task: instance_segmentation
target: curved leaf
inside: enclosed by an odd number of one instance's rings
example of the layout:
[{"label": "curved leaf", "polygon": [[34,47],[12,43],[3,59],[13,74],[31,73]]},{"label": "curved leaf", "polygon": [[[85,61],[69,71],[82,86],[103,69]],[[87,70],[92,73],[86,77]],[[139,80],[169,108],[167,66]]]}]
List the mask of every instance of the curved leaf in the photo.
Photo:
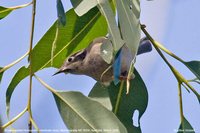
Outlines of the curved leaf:
[{"label": "curved leaf", "polygon": [[[141,133],[140,123],[140,119],[145,111],[147,107],[148,101],[148,94],[147,89],[142,79],[137,71],[136,70],[134,71],[135,77],[134,79],[130,81],[130,90],[129,94],[126,94],[126,86],[124,85],[119,107],[118,108],[117,116],[125,126],[127,129],[129,133]],[[117,98],[120,86],[120,84],[119,83],[116,87],[113,82],[109,87],[108,86],[111,102],[112,102],[113,110],[115,109],[116,100]],[[138,124],[139,125],[138,127],[134,125],[132,118],[133,118],[133,113],[137,110],[139,111]]]},{"label": "curved leaf", "polygon": [[[1,72],[0,75],[0,82],[1,84],[1,80],[3,76],[3,72]],[[0,67],[0,71],[2,68],[3,67]]]},{"label": "curved leaf", "polygon": [[[54,61],[53,67],[60,67],[66,57],[67,56],[68,56],[73,52],[75,52],[86,47],[93,39],[99,36],[103,36],[106,35],[107,31],[107,26],[105,20],[101,15],[97,8],[95,8],[83,16],[82,17],[78,17],[72,9],[70,10],[66,13],[66,17],[69,18],[67,25],[65,27],[59,28],[59,35],[57,39],[57,45],[55,50]],[[32,52],[32,66],[33,72],[37,72],[37,71],[47,67],[51,67],[51,50],[54,39],[56,28],[56,21],[53,25],[41,39],[33,49]],[[14,89],[20,82],[22,80],[29,75],[27,71],[27,68],[23,67],[15,74],[15,75],[10,83],[8,88],[6,98],[7,96],[7,106],[9,111],[9,108],[10,98],[14,90]]]},{"label": "curved leaf", "polygon": [[10,7],[8,8],[0,6],[0,21],[2,19],[11,13],[13,10],[21,8],[28,6],[32,4],[32,2],[30,3],[21,5],[13,7]]},{"label": "curved leaf", "polygon": [[191,61],[189,62],[184,62],[185,65],[189,68],[192,73],[194,73],[194,74],[200,81],[200,61]]},{"label": "curved leaf", "polygon": [[138,50],[140,39],[140,31],[141,33],[140,24],[140,1],[138,0],[116,0],[117,10],[119,22],[120,27],[121,31],[122,37],[128,47],[133,53],[134,57],[136,56]]},{"label": "curved leaf", "polygon": [[13,9],[11,8],[7,8],[0,6],[0,20],[7,16],[8,14],[12,12]]},{"label": "curved leaf", "polygon": [[[117,116],[125,126],[127,129],[129,133],[141,133],[140,123],[140,119],[145,111],[147,107],[148,101],[148,94],[147,89],[142,79],[137,71],[136,70],[134,71],[135,77],[132,81],[131,79],[130,90],[130,91],[128,95],[126,93],[126,86],[124,86],[123,90],[123,94],[122,94],[118,111]],[[97,82],[91,91],[89,95],[89,97],[93,98],[97,101],[104,105],[106,107],[110,109],[110,101],[112,104],[112,108],[114,111],[115,107],[116,101],[118,95],[119,89],[120,84],[119,83],[116,87],[112,82],[108,87],[104,86]],[[139,116],[138,121],[139,126],[138,127],[134,126],[133,119],[132,121],[133,115],[136,110],[140,111],[139,112]],[[109,96],[108,94],[109,92]]]},{"label": "curved leaf", "polygon": [[113,132],[113,131],[117,132],[126,133],[126,129],[123,125],[112,112],[108,110],[99,103],[90,99],[86,97],[82,94],[78,92],[55,92],[58,94],[54,94],[54,97],[58,108],[62,118],[65,124],[69,129],[70,130],[72,130],[80,132],[105,132],[106,130],[109,132]]},{"label": "curved leaf", "polygon": [[65,26],[66,22],[66,18],[64,8],[61,0],[57,0],[57,13],[59,25],[60,24],[63,26]]},{"label": "curved leaf", "polygon": [[115,19],[115,15],[113,11],[112,12],[111,3],[110,5],[109,1],[105,0],[96,0],[98,4],[98,7],[102,14],[105,18],[107,22],[108,26],[108,30],[110,34],[111,38],[110,38],[112,42],[114,51],[114,54],[116,54],[120,48],[121,48],[124,43],[124,42],[121,37],[120,32]]},{"label": "curved leaf", "polygon": [[111,42],[108,38],[104,44],[103,42],[100,49],[101,49],[100,53],[101,51],[101,56],[104,60],[105,61],[109,64],[112,62],[113,58],[113,47]]},{"label": "curved leaf", "polygon": [[10,106],[10,102],[12,94],[15,88],[20,82],[21,81],[26,77],[29,75],[29,68],[27,68],[23,66],[24,67],[22,67],[17,71],[8,87],[6,91],[6,106],[7,114],[9,117]]},{"label": "curved leaf", "polygon": [[70,0],[74,8],[74,9],[77,14],[77,15],[81,16],[88,12],[89,10],[93,8],[97,5],[97,1],[95,0]]},{"label": "curved leaf", "polygon": [[189,122],[187,121],[185,117],[184,116],[182,123],[181,121],[181,125],[180,125],[177,133],[195,133],[194,129],[193,128]]},{"label": "curved leaf", "polygon": [[108,92],[108,88],[105,87],[107,86],[100,84],[102,83],[97,82],[92,89],[89,94],[88,97],[92,98],[94,100],[99,102],[100,103],[109,110],[112,110],[112,107],[109,94]]}]

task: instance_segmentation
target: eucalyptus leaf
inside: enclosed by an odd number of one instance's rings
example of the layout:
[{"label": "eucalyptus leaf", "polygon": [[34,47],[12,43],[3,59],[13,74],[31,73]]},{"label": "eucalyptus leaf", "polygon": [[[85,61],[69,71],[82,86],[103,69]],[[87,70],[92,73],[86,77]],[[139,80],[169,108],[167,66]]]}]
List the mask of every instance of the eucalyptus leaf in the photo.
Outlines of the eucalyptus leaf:
[{"label": "eucalyptus leaf", "polygon": [[185,117],[184,116],[182,123],[181,121],[181,125],[180,125],[177,133],[195,133],[194,129],[193,128],[189,122],[187,121]]},{"label": "eucalyptus leaf", "polygon": [[[126,94],[126,85],[123,86],[123,90],[117,113],[117,116],[125,126],[127,129],[129,133],[141,133],[140,119],[144,113],[147,107],[148,101],[148,94],[147,89],[142,79],[139,74],[136,70],[134,70],[135,78],[130,81],[130,89],[129,94]],[[120,85],[119,83],[116,87],[113,82],[108,88],[113,109],[113,111],[116,107],[115,108],[117,98],[118,96]],[[133,123],[133,117],[134,113],[137,109],[139,113],[138,121],[138,126],[136,126],[137,124]]]},{"label": "eucalyptus leaf", "polygon": [[101,45],[101,49],[100,53],[101,51],[101,56],[104,60],[105,61],[109,64],[112,62],[113,58],[113,47],[111,42],[108,38],[106,41],[107,42],[105,42]]},{"label": "eucalyptus leaf", "polygon": [[23,67],[21,67],[16,73],[13,78],[6,91],[6,104],[7,116],[9,116],[10,107],[10,103],[11,97],[13,93],[15,88],[23,79],[29,75],[29,68]]},{"label": "eucalyptus leaf", "polygon": [[[123,91],[121,98],[120,103],[118,110],[117,116],[125,126],[127,129],[129,133],[141,133],[140,120],[147,107],[148,101],[148,94],[147,89],[142,79],[137,71],[135,69],[134,73],[135,75],[135,77],[132,81],[131,79],[131,84],[130,91],[128,95],[126,93],[126,86],[124,86]],[[92,99],[94,99],[102,104],[107,108],[110,109],[110,102],[112,103],[112,107],[113,111],[114,111],[119,90],[119,83],[117,86],[112,83],[108,86],[105,86],[98,82],[97,82],[91,91],[89,95]],[[133,120],[132,119],[134,114],[137,109],[139,112],[139,117],[138,121],[139,127],[134,126]]]},{"label": "eucalyptus leaf", "polygon": [[[1,72],[0,75],[0,82],[1,84],[1,80],[3,76],[3,72]],[[0,67],[0,71],[2,68],[3,67]]]},{"label": "eucalyptus leaf", "polygon": [[110,132],[117,131],[117,132],[126,133],[126,129],[123,125],[112,112],[108,110],[99,103],[84,96],[82,93],[78,92],[57,92],[54,95],[55,100],[59,111],[62,118],[66,126],[67,126],[69,130],[78,130],[78,132],[86,132],[86,131],[90,133],[95,132],[95,133],[100,132],[105,132],[106,130]]},{"label": "eucalyptus leaf", "polygon": [[99,82],[97,82],[94,86],[90,92],[88,96],[94,100],[99,102],[100,103],[109,110],[113,111],[112,110],[112,107],[108,91],[108,87],[107,89],[106,86]]},{"label": "eucalyptus leaf", "polygon": [[77,15],[81,16],[88,12],[89,10],[93,8],[97,5],[97,1],[95,0],[70,0],[74,8],[74,9],[77,14]]},{"label": "eucalyptus leaf", "polygon": [[140,34],[141,30],[140,25],[140,1],[138,0],[116,0],[117,9],[119,22],[121,32],[122,36],[123,39],[128,47],[132,52],[134,56],[135,57],[137,53],[139,45],[140,39]]},{"label": "eucalyptus leaf", "polygon": [[192,73],[194,73],[194,74],[200,81],[200,61],[191,61],[189,62],[184,62],[185,65],[189,68]]},{"label": "eucalyptus leaf", "polygon": [[98,7],[101,12],[103,16],[105,16],[106,21],[107,21],[108,26],[108,30],[110,34],[111,38],[110,38],[112,42],[114,50],[114,56],[122,46],[124,43],[124,42],[121,38],[120,32],[116,22],[115,20],[115,16],[113,10],[112,12],[111,3],[110,5],[109,1],[105,0],[97,0],[98,3]]},{"label": "eucalyptus leaf", "polygon": [[[105,36],[107,32],[107,27],[105,19],[103,17],[98,10],[98,8],[95,8],[83,16],[82,17],[78,17],[73,10],[74,9],[69,10],[66,14],[66,18],[70,18],[67,23],[65,27],[63,27],[59,28],[59,35],[57,39],[57,45],[55,50],[53,67],[57,68],[61,66],[66,57],[75,52],[88,46],[91,41],[95,38],[101,36]],[[57,22],[55,22],[52,26],[36,45],[33,49],[32,52],[32,71],[35,72],[51,66],[51,53],[53,41],[54,41],[55,33],[57,26]],[[9,114],[10,103],[10,99],[15,88],[23,79],[29,75],[28,70],[28,68],[22,67],[17,72],[11,81],[7,90],[6,95],[7,113]]]},{"label": "eucalyptus leaf", "polygon": [[66,22],[66,17],[63,5],[61,0],[57,0],[57,13],[59,25],[60,24],[63,26],[65,26]]},{"label": "eucalyptus leaf", "polygon": [[25,7],[26,7],[32,4],[33,3],[27,3],[29,4],[18,5],[20,6],[10,7],[8,8],[0,6],[0,20],[7,16],[8,15],[14,10],[19,9]]},{"label": "eucalyptus leaf", "polygon": [[0,20],[7,16],[8,15],[13,11],[13,8],[7,8],[0,6]]}]

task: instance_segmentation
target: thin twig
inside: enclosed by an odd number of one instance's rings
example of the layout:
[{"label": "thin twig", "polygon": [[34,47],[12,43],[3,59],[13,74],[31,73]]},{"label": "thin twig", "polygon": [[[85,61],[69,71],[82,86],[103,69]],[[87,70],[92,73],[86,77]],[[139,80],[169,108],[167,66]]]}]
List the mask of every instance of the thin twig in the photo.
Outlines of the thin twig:
[{"label": "thin twig", "polygon": [[183,83],[182,82],[182,86],[188,91],[189,94],[190,92],[190,91],[187,86]]},{"label": "thin twig", "polygon": [[56,48],[56,44],[58,39],[59,30],[58,21],[57,24],[56,32],[54,40],[52,44],[51,55],[51,66],[53,66],[53,58],[54,60],[53,56],[54,58],[54,53]]},{"label": "thin twig", "polygon": [[114,114],[117,114],[119,107],[120,101],[122,96],[122,92],[124,84],[125,81],[121,81],[121,82],[118,94],[117,99],[114,110]]},{"label": "thin twig", "polygon": [[[181,83],[179,81],[178,84],[178,89],[179,95],[178,93],[179,97],[179,104],[180,112],[180,116],[181,124],[183,124],[183,121],[184,117],[183,112],[183,108],[182,95]],[[185,125],[181,125],[183,126]],[[184,129],[184,128],[183,127],[183,129]]]},{"label": "thin twig", "polygon": [[30,118],[30,120],[35,129],[38,133],[40,133],[40,131],[37,125],[33,119],[34,118]]},{"label": "thin twig", "polygon": [[32,4],[34,2],[31,2],[29,3],[16,6],[10,7],[9,8],[13,9],[17,9],[26,7]]},{"label": "thin twig", "polygon": [[13,123],[21,117],[27,110],[27,108],[24,109],[24,110],[12,119],[2,126],[2,129],[4,129],[11,125]]},{"label": "thin twig", "polygon": [[194,93],[198,96],[199,96],[198,92],[194,89],[182,75],[171,65],[162,53],[161,51],[154,40],[146,30],[144,26],[142,24],[141,28],[144,33],[151,42],[152,43],[154,47],[165,62],[169,67],[179,83],[185,83],[185,85],[187,85],[193,92]]},{"label": "thin twig", "polygon": [[112,68],[112,65],[110,65],[110,66],[106,68],[106,70],[102,73],[100,77],[100,81],[103,82],[103,77],[106,73],[107,72]]},{"label": "thin twig", "polygon": [[179,57],[170,51],[162,45],[156,41],[155,42],[156,46],[158,47],[163,51],[169,55],[183,63],[185,62]]},{"label": "thin twig", "polygon": [[188,80],[188,82],[195,82],[199,84],[200,84],[200,80],[197,78],[193,78],[195,79]]},{"label": "thin twig", "polygon": [[156,50],[165,62],[169,67],[174,74],[177,79],[178,80],[179,80],[176,74],[176,72],[175,67],[174,69],[165,57],[161,51],[156,44],[156,42],[154,40],[146,30],[144,26],[141,26],[141,28],[144,33],[150,41]]},{"label": "thin twig", "polygon": [[29,77],[30,75],[29,82],[29,87],[28,100],[28,104],[27,106],[29,114],[30,119],[29,122],[28,127],[29,125],[29,133],[33,132],[31,131],[32,129],[32,121],[31,123],[32,116],[31,105],[32,89],[32,78],[33,74],[32,65],[32,54],[33,40],[34,32],[35,22],[36,6],[36,0],[33,0],[32,3],[33,3],[32,10],[32,21],[31,26],[30,41],[29,52],[30,66]]},{"label": "thin twig", "polygon": [[27,52],[22,56],[13,62],[5,66],[1,69],[0,68],[0,73],[1,73],[5,71],[13,66],[19,62],[26,57],[29,53],[29,51]]}]

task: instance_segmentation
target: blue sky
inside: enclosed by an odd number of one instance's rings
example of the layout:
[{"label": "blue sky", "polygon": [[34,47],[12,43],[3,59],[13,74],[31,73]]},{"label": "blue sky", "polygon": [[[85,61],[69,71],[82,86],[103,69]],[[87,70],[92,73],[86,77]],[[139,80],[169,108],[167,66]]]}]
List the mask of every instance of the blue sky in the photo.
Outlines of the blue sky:
[{"label": "blue sky", "polygon": [[[141,17],[141,23],[144,23],[147,27],[147,29],[156,40],[160,42],[166,47],[183,59],[187,61],[192,60],[200,60],[200,46],[199,48],[200,29],[199,25],[200,21],[199,13],[200,9],[198,5],[200,5],[200,1],[196,0],[175,0],[150,1],[142,0],[141,5],[142,10]],[[136,67],[143,78],[147,86],[149,94],[149,103],[146,111],[141,120],[142,129],[144,133],[158,132],[167,133],[172,133],[178,128],[180,119],[179,113],[178,92],[176,80],[165,63],[162,60],[154,50],[153,52],[139,56],[137,59]],[[24,54],[28,49],[29,37],[31,21],[31,7],[27,7],[13,12],[6,18],[0,21],[0,66],[5,66]],[[34,118],[40,129],[61,129],[65,128],[61,118],[56,107],[52,94],[48,91],[39,83],[34,78],[33,83],[33,102],[32,106]],[[86,96],[96,81],[86,76],[66,75],[62,74],[54,77],[50,76],[57,70],[53,68],[49,68],[36,73],[36,74],[53,87],[58,89],[82,91]],[[56,19],[56,0],[46,2],[48,1],[37,1],[37,9],[34,42],[35,43],[40,39]],[[200,132],[200,107],[196,98],[192,93],[188,93],[183,89],[183,103],[185,117],[190,121],[197,133]],[[23,110],[27,103],[28,87],[28,79],[26,79],[18,85],[13,95],[11,102],[11,117],[13,117]],[[4,76],[0,85],[0,114],[4,123],[7,121],[5,111],[5,95],[6,89],[15,72],[23,65],[27,65],[27,59],[24,60],[4,73]],[[193,75],[180,63],[168,56],[167,56],[170,62],[186,77],[193,78]],[[0,0],[0,6],[13,6],[28,3],[28,0]],[[13,127],[20,128],[27,128],[28,115],[26,114],[15,123]],[[71,4],[67,1],[63,1],[66,10],[70,9]],[[195,86],[200,93],[200,86]]]}]

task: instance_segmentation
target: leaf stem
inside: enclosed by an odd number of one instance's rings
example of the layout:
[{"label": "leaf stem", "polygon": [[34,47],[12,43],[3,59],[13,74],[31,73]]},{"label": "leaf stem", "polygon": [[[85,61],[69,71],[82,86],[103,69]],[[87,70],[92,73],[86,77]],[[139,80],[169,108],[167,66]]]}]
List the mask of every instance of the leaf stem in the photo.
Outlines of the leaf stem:
[{"label": "leaf stem", "polygon": [[189,94],[190,92],[190,91],[187,86],[183,83],[182,85],[188,92]]},{"label": "leaf stem", "polygon": [[29,3],[16,6],[10,7],[9,8],[13,9],[17,9],[26,7],[34,3],[33,2],[33,1]]},{"label": "leaf stem", "polygon": [[187,80],[189,82],[195,82],[199,84],[200,84],[200,82],[198,78],[193,78],[195,79]]},{"label": "leaf stem", "polygon": [[28,102],[27,107],[29,114],[29,125],[28,123],[29,129],[29,133],[33,132],[31,131],[32,129],[32,120],[31,122],[32,116],[31,105],[32,89],[32,78],[33,74],[32,65],[32,54],[33,40],[34,32],[35,22],[36,6],[36,0],[33,0],[32,3],[33,3],[32,10],[32,21],[31,26],[30,41],[29,52],[30,66],[29,77],[30,75],[29,82],[29,87],[28,98]]},{"label": "leaf stem", "polygon": [[9,7],[2,11],[0,11],[0,13],[3,13],[8,11],[12,11],[12,10],[26,7],[32,4],[32,2],[25,4],[11,7]]},{"label": "leaf stem", "polygon": [[16,116],[8,122],[2,126],[2,129],[4,129],[11,125],[13,123],[17,120],[27,111],[27,106],[23,111]]},{"label": "leaf stem", "polygon": [[172,57],[183,63],[186,62],[184,61],[179,57],[166,48],[161,44],[153,39],[146,30],[145,28],[147,27],[145,25],[141,25],[141,28],[142,30],[146,35],[152,43],[154,46],[155,48],[155,46],[159,48],[166,53]]},{"label": "leaf stem", "polygon": [[174,58],[183,63],[186,61],[184,61],[179,57],[170,51],[158,42],[154,40],[155,41],[155,45],[161,49],[163,51]]},{"label": "leaf stem", "polygon": [[57,90],[55,90],[47,84],[41,79],[34,74],[34,77],[45,87],[51,92],[55,94],[59,97],[60,95],[55,91]]},{"label": "leaf stem", "polygon": [[121,81],[121,82],[118,94],[117,99],[114,110],[114,114],[117,114],[119,108],[119,104],[122,96],[122,92],[124,84],[125,81]]},{"label": "leaf stem", "polygon": [[1,69],[0,68],[0,73],[4,72],[5,71],[13,66],[18,63],[23,59],[30,53],[28,52],[25,53],[25,54],[13,62],[5,66]]},{"label": "leaf stem", "polygon": [[[181,83],[179,81],[178,84],[178,90],[179,94],[178,92],[179,98],[179,103],[180,113],[180,117],[181,123],[184,127],[183,123],[184,124],[183,122],[184,118],[183,112],[183,108],[182,95]],[[184,128],[183,127],[183,129],[184,129]]]},{"label": "leaf stem", "polygon": [[169,67],[177,79],[178,81],[179,79],[177,76],[177,71],[168,61],[162,53],[160,49],[158,47],[156,41],[154,41],[154,40],[146,30],[144,26],[141,26],[141,28],[144,33],[151,42],[154,47],[159,54],[165,62]]},{"label": "leaf stem", "polygon": [[58,39],[59,28],[58,21],[57,22],[56,32],[54,40],[52,44],[51,55],[51,66],[53,66],[53,58],[54,60],[53,56],[54,58],[54,53],[56,48],[56,44]]},{"label": "leaf stem", "polygon": [[40,131],[37,125],[33,119],[34,118],[30,118],[30,120],[32,124],[38,133],[40,133]]}]

